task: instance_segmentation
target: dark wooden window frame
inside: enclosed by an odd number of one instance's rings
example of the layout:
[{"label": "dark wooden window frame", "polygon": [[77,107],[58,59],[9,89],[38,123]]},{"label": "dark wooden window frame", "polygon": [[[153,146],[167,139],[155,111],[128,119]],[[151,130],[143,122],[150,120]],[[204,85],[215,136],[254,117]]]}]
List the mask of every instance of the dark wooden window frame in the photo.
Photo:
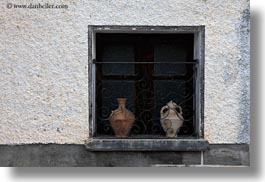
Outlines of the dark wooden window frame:
[{"label": "dark wooden window frame", "polygon": [[[205,34],[205,26],[109,26],[105,25],[101,26],[97,25],[90,25],[88,28],[88,74],[89,78],[88,82],[89,88],[89,139],[86,145],[86,149],[94,151],[164,151],[199,151],[206,150],[208,146],[208,142],[204,138],[204,126],[203,122],[204,114],[204,66]],[[194,33],[194,58],[199,61],[197,70],[196,85],[195,91],[196,93],[196,129],[198,134],[198,138],[194,139],[119,139],[109,139],[95,138],[96,126],[95,107],[96,103],[95,99],[96,95],[95,90],[96,71],[93,63],[96,53],[96,45],[95,47],[96,39],[96,33],[145,33],[149,34],[156,33],[169,34]]]}]

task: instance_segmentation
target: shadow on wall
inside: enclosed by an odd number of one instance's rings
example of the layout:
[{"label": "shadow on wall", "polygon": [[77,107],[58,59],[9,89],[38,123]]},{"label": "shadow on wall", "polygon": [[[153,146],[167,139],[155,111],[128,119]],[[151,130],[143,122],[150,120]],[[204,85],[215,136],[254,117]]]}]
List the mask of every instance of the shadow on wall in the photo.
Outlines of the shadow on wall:
[{"label": "shadow on wall", "polygon": [[[110,169],[104,168],[36,168],[12,168],[11,174],[14,179],[29,178],[59,178],[57,177],[77,179],[78,178],[101,178],[105,177],[106,179],[113,178],[149,178],[150,176],[154,178],[168,178],[172,177],[185,178],[192,178],[196,179],[201,177],[206,178],[225,178],[238,177],[242,178],[247,177],[255,178],[261,175],[261,129],[260,125],[261,117],[261,104],[260,100],[261,94],[260,90],[261,82],[261,43],[262,37],[260,24],[262,20],[260,12],[251,12],[251,146],[250,150],[251,164],[251,168],[192,168],[188,169],[184,168],[180,168],[176,170],[176,168],[146,168],[144,171],[140,168],[114,168]],[[132,174],[138,174],[136,175],[130,175]]]}]

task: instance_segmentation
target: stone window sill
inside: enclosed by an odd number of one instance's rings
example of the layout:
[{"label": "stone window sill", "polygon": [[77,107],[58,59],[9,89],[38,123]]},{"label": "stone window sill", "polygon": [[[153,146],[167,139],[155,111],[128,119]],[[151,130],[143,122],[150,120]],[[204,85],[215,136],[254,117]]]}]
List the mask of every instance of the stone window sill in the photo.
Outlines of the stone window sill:
[{"label": "stone window sill", "polygon": [[86,145],[86,149],[90,151],[202,151],[207,150],[207,149],[209,145],[208,141],[203,139],[90,139],[87,143]]}]

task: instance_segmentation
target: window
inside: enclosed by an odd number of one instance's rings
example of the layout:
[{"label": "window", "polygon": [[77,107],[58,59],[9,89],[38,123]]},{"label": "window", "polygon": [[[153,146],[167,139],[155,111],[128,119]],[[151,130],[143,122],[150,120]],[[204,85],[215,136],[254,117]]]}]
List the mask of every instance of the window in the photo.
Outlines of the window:
[{"label": "window", "polygon": [[[114,149],[116,143],[123,142],[122,147],[120,144],[115,147],[126,149],[126,146],[141,149],[149,149],[148,144],[141,145],[145,142],[165,142],[172,146],[180,146],[175,144],[186,139],[193,139],[188,142],[202,142],[203,134],[202,115],[203,65],[203,39],[204,27],[123,27],[119,26],[113,27],[89,26],[89,62],[90,67],[89,71],[90,95],[90,136],[96,141],[107,141],[112,143],[104,148]],[[132,113],[134,122],[127,133],[123,136],[117,135],[117,131],[125,130],[123,126],[115,130],[110,121],[113,111],[119,107],[117,99],[122,100],[118,98],[121,98],[126,101],[125,107]],[[177,134],[172,131],[167,130],[166,122],[162,122],[162,118],[163,113],[169,113],[170,106],[175,107],[175,111],[182,120],[183,125],[177,130]],[[90,147],[97,148],[99,145],[94,142]],[[161,149],[161,145],[156,147]],[[168,148],[165,144],[164,149]],[[100,145],[101,148],[105,146]]]}]

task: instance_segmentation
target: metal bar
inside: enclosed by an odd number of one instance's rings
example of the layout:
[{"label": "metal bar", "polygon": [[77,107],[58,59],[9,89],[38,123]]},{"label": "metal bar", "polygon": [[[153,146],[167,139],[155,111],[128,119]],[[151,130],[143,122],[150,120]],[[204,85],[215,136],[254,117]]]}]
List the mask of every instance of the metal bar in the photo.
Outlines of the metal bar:
[{"label": "metal bar", "polygon": [[[186,139],[197,139],[197,137],[195,136],[189,136],[191,135],[184,136],[186,135],[182,136],[179,136],[171,138],[169,138],[164,135],[158,135],[150,134],[146,135],[142,134],[136,134],[128,136],[124,139],[179,139],[177,140]],[[119,138],[118,138],[113,135],[98,135],[95,139],[108,139],[119,140]]]},{"label": "metal bar", "polygon": [[[122,80],[133,81],[137,81],[139,78],[137,76],[133,76],[117,75],[104,75],[103,78],[103,80]],[[153,80],[170,80],[168,81],[176,80],[176,81],[180,79],[185,79],[185,76],[181,75],[173,75],[171,76],[152,76]]]},{"label": "metal bar", "polygon": [[199,64],[196,62],[92,62],[95,64]]}]

